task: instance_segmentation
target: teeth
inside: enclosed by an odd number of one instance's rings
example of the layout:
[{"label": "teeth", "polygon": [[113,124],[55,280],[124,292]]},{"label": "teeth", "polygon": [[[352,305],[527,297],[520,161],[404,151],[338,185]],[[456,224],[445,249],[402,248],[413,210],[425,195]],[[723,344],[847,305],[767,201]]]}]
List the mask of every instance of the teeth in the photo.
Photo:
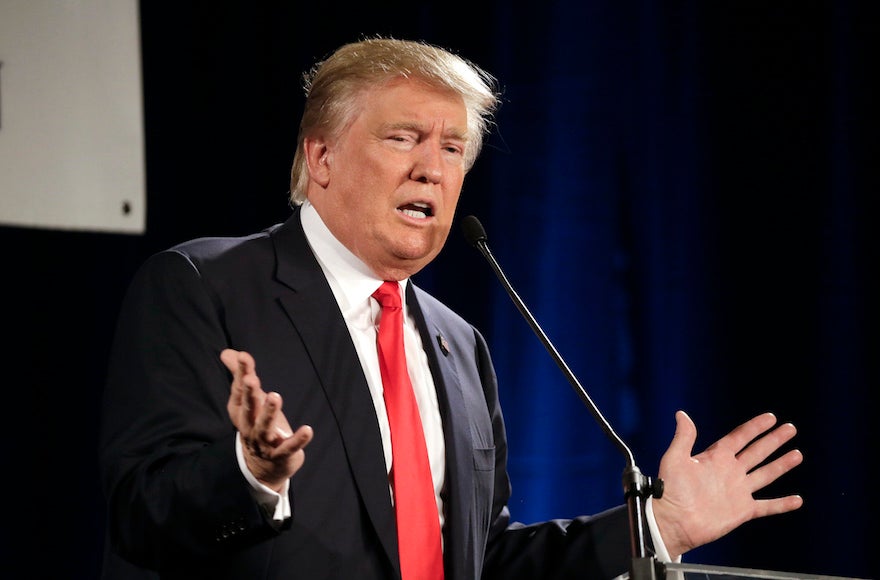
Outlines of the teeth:
[{"label": "teeth", "polygon": [[430,214],[430,205],[423,202],[414,202],[400,209],[401,212],[410,217],[417,218],[427,218]]}]

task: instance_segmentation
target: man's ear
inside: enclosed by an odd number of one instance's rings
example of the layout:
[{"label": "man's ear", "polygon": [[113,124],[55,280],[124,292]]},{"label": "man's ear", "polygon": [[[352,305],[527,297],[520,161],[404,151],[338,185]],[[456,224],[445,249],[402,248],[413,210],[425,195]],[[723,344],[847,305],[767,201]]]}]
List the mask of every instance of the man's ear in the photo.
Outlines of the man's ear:
[{"label": "man's ear", "polygon": [[303,142],[305,157],[311,179],[317,183],[322,187],[326,188],[330,180],[330,166],[329,162],[331,157],[329,145],[323,137],[306,137]]}]

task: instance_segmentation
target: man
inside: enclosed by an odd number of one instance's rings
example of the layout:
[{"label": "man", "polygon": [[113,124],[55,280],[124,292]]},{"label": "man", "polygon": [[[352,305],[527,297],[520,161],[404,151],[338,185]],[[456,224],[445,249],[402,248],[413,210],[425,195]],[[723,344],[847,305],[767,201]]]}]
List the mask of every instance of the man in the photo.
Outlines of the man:
[{"label": "man", "polygon": [[[122,309],[108,375],[102,442],[102,462],[113,552],[166,578],[338,578],[343,579],[610,578],[627,571],[631,555],[626,510],[619,507],[599,515],[523,526],[509,521],[506,435],[487,346],[478,331],[409,280],[439,253],[449,232],[465,174],[479,153],[482,137],[498,99],[489,74],[448,52],[425,44],[387,39],[373,39],[344,46],[311,72],[292,177],[293,214],[285,223],[248,237],[195,240],[151,257],[135,277]],[[647,520],[657,555],[672,560],[753,518],[790,511],[802,505],[798,496],[758,501],[751,495],[800,463],[801,453],[793,450],[755,469],[796,434],[767,413],[748,421],[701,454],[691,458],[696,429],[687,415],[677,414],[677,431],[657,473],[666,483],[664,496],[649,501]],[[402,310],[404,322],[395,325],[405,353],[405,379],[417,429],[402,436],[386,324]],[[414,455],[425,463],[425,484],[399,482],[411,464],[397,455],[413,441]],[[427,496],[431,512],[410,523],[408,493],[419,490]],[[388,306],[386,299],[400,290],[404,305]]]}]

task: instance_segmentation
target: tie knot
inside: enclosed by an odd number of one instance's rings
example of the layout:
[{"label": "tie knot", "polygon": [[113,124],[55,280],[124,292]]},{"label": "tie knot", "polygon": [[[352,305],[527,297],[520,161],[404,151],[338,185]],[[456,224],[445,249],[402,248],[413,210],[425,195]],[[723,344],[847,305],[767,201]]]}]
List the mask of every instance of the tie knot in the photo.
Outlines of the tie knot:
[{"label": "tie knot", "polygon": [[386,281],[371,295],[380,303],[383,308],[401,308],[401,300],[398,282],[392,281]]}]

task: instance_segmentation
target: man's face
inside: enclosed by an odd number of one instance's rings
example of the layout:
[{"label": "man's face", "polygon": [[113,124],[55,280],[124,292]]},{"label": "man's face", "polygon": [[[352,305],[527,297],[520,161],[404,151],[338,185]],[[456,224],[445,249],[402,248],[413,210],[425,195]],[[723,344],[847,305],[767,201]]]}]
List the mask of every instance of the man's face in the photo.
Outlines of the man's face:
[{"label": "man's face", "polygon": [[429,87],[417,81],[401,79],[389,85],[367,91],[359,98],[360,110],[353,122],[336,140],[313,139],[309,153],[310,179],[308,198],[332,233],[382,279],[395,280],[410,276],[421,269],[439,253],[448,235],[465,175],[464,152],[466,146],[467,112],[460,95]]}]

